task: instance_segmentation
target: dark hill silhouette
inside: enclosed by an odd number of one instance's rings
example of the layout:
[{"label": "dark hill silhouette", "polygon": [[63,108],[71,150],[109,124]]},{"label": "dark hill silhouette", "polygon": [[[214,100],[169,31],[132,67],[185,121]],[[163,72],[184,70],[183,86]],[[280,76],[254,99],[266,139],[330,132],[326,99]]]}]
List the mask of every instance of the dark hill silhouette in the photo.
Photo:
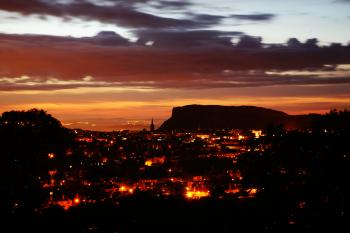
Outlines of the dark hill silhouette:
[{"label": "dark hill silhouette", "polygon": [[186,106],[173,108],[172,114],[171,118],[167,120],[160,126],[159,131],[182,130],[195,130],[199,129],[204,130],[229,128],[244,129],[264,129],[270,125],[278,125],[282,124],[287,128],[301,128],[311,126],[312,122],[320,115],[289,115],[283,112],[254,106],[230,106],[208,105],[190,105]]}]

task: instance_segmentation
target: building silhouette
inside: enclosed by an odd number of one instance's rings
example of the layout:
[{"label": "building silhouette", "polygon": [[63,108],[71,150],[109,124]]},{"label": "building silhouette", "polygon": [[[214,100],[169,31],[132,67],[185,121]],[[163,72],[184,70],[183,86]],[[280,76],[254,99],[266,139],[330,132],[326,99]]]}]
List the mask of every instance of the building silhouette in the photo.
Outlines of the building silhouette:
[{"label": "building silhouette", "polygon": [[152,118],[150,126],[150,132],[154,132],[155,130],[155,128],[153,118]]}]

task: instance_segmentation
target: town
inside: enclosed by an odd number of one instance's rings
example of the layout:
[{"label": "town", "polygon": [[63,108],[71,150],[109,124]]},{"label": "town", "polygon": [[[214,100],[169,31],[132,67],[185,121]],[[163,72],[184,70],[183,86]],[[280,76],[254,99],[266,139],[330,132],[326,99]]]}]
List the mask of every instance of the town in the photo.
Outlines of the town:
[{"label": "town", "polygon": [[52,153],[47,154],[51,164],[51,170],[49,170],[50,179],[41,181],[42,188],[46,190],[49,197],[48,205],[58,204],[66,209],[82,202],[93,203],[107,201],[115,201],[126,196],[141,192],[147,192],[156,197],[179,196],[190,200],[213,197],[218,198],[228,197],[241,198],[253,198],[258,191],[256,187],[242,188],[243,178],[237,165],[237,158],[241,155],[250,151],[263,152],[269,145],[253,143],[257,146],[250,145],[254,141],[258,141],[263,135],[261,130],[217,130],[209,132],[160,133],[153,131],[155,126],[151,125],[150,130],[137,132],[127,131],[101,132],[80,130],[74,129],[73,133],[76,147],[66,150],[65,166],[58,170],[55,165],[56,154]]},{"label": "town", "polygon": [[[23,231],[28,226],[36,230],[60,232],[69,229],[74,232],[137,232],[141,230],[162,232],[171,225],[173,233],[189,228],[196,232],[228,231],[233,228],[270,232],[275,230],[326,229],[343,228],[346,223],[345,207],[349,154],[348,143],[350,112],[333,110],[326,114],[314,116],[314,125],[309,128],[287,129],[280,125],[272,125],[263,129],[208,129],[163,131],[156,129],[152,121],[149,130],[105,132],[66,128],[56,119],[42,110],[34,109],[27,111],[12,111],[3,113],[0,119],[0,139],[2,143],[1,196],[0,202],[6,223],[17,231]],[[19,220],[27,224],[16,225]]]}]

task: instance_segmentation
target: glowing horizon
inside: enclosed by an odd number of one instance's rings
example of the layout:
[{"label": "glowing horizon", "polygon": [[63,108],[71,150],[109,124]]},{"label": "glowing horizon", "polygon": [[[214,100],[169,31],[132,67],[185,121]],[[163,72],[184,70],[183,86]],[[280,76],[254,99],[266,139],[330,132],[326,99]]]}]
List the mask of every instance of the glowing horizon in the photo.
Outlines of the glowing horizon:
[{"label": "glowing horizon", "polygon": [[41,0],[23,1],[1,0],[0,11],[0,111],[37,109],[43,109],[60,120],[68,127],[78,126],[86,129],[109,130],[124,128],[139,129],[148,125],[147,121],[153,117],[158,125],[170,116],[172,107],[194,104],[235,106],[248,105],[270,108],[292,114],[325,113],[332,109],[350,109],[350,32],[347,28],[350,22],[350,2],[341,0],[319,0],[284,2],[273,0],[260,1],[256,0],[240,1],[176,0],[129,1],[123,0],[64,0],[47,1]]}]

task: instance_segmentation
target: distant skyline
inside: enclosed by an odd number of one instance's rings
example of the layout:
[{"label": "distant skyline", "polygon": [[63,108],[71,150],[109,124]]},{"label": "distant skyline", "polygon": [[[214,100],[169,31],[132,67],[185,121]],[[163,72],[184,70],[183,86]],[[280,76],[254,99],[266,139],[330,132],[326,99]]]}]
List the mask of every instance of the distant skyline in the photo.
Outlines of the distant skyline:
[{"label": "distant skyline", "polygon": [[[160,121],[170,117],[172,107],[190,104],[249,105],[271,108],[293,114],[324,113],[333,108],[350,108],[350,1],[346,0],[298,0],[290,1],[268,0],[248,0],[244,1],[228,0],[61,0],[0,0],[0,112],[36,108],[44,109],[68,126],[72,126],[78,121],[83,128],[102,130],[121,127],[120,122],[130,122],[137,125],[155,118],[157,128]],[[298,38],[289,44],[287,50],[279,48],[265,48],[274,45],[286,48],[288,38]],[[332,46],[327,50],[320,48]]]}]

